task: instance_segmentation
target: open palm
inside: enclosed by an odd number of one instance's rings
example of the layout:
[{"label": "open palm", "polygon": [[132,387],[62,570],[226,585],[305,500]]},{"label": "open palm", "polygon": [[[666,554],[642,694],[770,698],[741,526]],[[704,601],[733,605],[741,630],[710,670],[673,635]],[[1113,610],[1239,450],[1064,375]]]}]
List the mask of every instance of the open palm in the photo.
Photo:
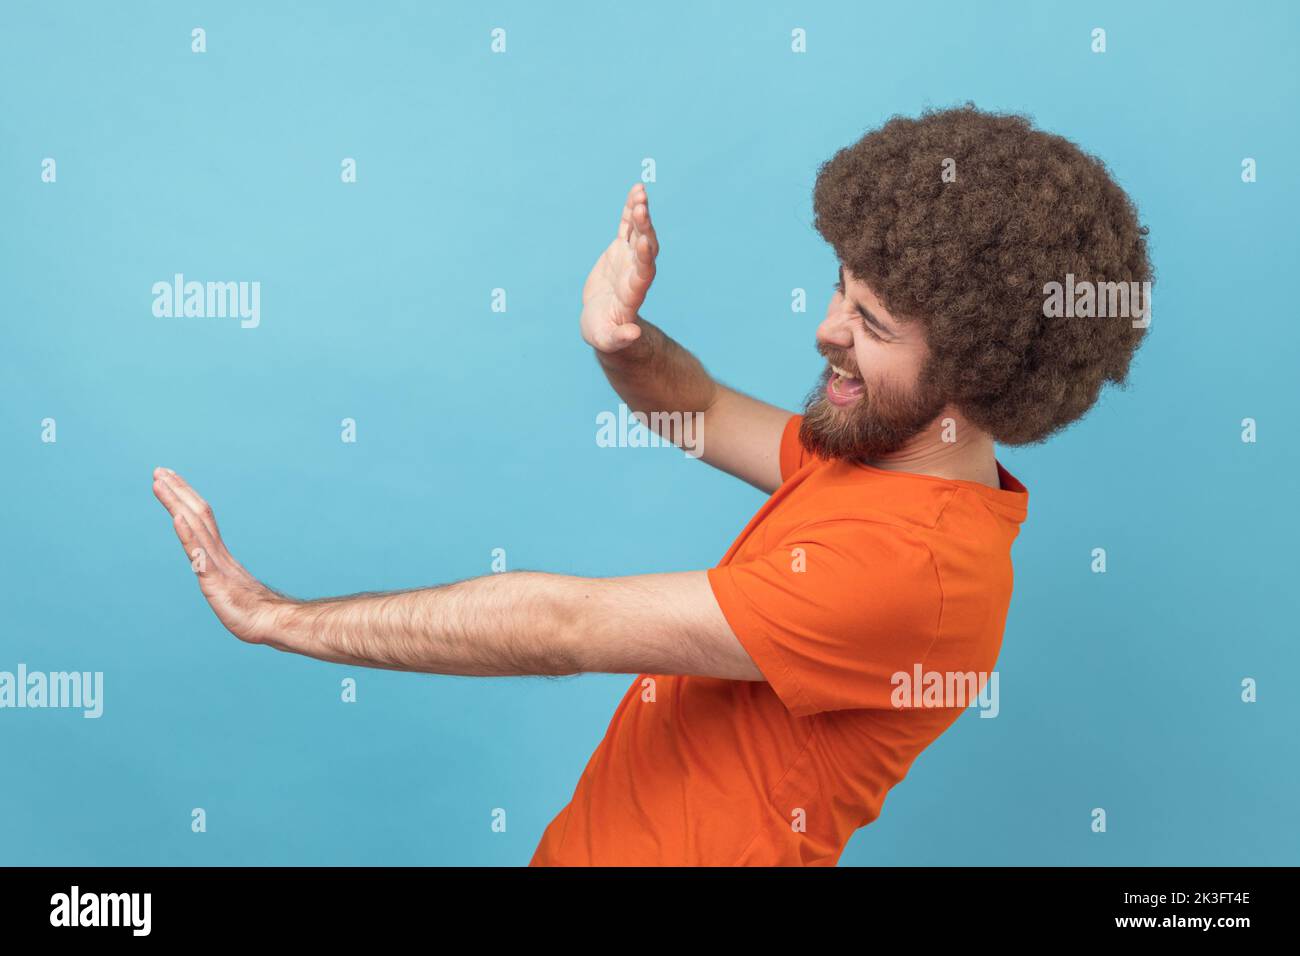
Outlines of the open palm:
[{"label": "open palm", "polygon": [[637,315],[655,275],[655,262],[659,247],[648,209],[648,199],[643,183],[637,183],[629,191],[622,213],[616,237],[604,251],[589,274],[583,289],[583,308],[580,321],[581,334],[586,342],[601,352],[616,352],[628,346],[640,336],[641,330],[636,323]]},{"label": "open palm", "polygon": [[223,625],[240,639],[250,644],[270,641],[279,632],[281,619],[291,602],[253,577],[228,551],[218,530],[212,508],[179,474],[169,468],[156,468],[153,474],[153,492],[172,517],[174,529],[195,573],[202,593]]}]

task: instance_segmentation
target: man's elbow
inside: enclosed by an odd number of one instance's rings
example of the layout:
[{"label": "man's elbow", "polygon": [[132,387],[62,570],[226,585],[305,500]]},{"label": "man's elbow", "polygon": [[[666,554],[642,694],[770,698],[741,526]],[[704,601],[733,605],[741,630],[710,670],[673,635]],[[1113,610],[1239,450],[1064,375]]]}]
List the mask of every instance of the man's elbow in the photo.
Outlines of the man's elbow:
[{"label": "man's elbow", "polygon": [[591,671],[589,636],[592,630],[595,580],[545,574],[539,577],[540,597],[537,622],[544,625],[534,631],[536,644],[533,649],[533,661],[529,671],[540,676],[571,676]]},{"label": "man's elbow", "polygon": [[550,609],[554,626],[548,665],[556,675],[571,675],[587,673],[636,673],[627,657],[627,642],[618,637],[626,622],[621,617],[628,612],[618,579],[569,577],[564,580],[563,586],[554,590],[555,599]]}]

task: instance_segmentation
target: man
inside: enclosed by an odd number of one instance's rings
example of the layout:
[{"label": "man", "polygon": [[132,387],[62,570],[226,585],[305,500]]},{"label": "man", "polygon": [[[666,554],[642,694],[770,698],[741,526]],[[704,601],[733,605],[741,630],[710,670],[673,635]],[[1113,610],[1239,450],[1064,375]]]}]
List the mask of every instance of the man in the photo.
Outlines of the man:
[{"label": "man", "polygon": [[[1012,587],[1011,545],[1026,514],[1027,490],[996,460],[994,443],[1036,443],[1085,414],[1105,382],[1123,383],[1146,324],[1124,318],[1048,318],[1043,299],[1051,282],[1147,282],[1152,272],[1135,210],[1100,162],[1022,119],[965,108],[891,120],[823,164],[813,193],[817,227],[840,259],[836,287],[815,340],[828,365],[798,416],[715,382],[695,358],[638,313],[654,277],[659,244],[640,183],[629,191],[617,234],[586,280],[580,327],[612,385],[634,411],[702,414],[704,461],[772,494],[713,569],[595,579],[531,572],[497,574],[428,589],[307,601],[288,599],[255,580],[226,550],[208,505],[174,471],[157,469],[153,489],[169,512],[207,600],[226,627],[242,640],[340,663],[456,675],[636,674],[567,805],[544,831],[533,865],[833,865],[854,830],[876,819],[887,791],[971,702],[949,692],[973,674],[983,686],[997,659]],[[939,675],[938,694],[897,693],[910,680]]]}]

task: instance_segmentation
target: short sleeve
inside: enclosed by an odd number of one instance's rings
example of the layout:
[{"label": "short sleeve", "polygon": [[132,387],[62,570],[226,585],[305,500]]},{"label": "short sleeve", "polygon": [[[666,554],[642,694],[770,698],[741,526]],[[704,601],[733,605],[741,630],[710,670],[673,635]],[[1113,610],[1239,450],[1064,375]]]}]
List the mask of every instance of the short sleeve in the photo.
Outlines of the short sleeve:
[{"label": "short sleeve", "polygon": [[785,481],[808,461],[810,456],[799,440],[799,432],[802,420],[802,415],[794,415],[787,421],[782,434],[779,453],[780,480]]},{"label": "short sleeve", "polygon": [[865,519],[850,518],[815,522],[786,535],[778,546],[755,558],[713,568],[706,572],[716,598],[734,633],[789,711],[799,717],[825,711],[862,708],[890,708],[897,675],[922,666],[938,635],[942,598],[935,562],[927,545],[908,529]]}]

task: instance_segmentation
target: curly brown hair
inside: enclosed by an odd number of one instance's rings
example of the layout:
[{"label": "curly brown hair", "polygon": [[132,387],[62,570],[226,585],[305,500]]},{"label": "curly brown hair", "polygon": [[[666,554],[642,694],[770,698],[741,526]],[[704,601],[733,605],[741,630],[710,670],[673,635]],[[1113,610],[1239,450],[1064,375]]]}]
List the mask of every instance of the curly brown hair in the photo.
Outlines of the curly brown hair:
[{"label": "curly brown hair", "polygon": [[[895,116],[820,166],[814,189],[815,226],[854,276],[867,284],[896,317],[923,322],[932,357],[926,374],[941,383],[950,401],[973,423],[1006,445],[1037,443],[1080,417],[1095,403],[1105,382],[1125,385],[1131,358],[1146,332],[1126,318],[1047,318],[1044,307],[1047,283],[1065,283],[1069,273],[1079,282],[1152,282],[1153,272],[1136,209],[1102,162],[1065,138],[1036,129],[1027,116],[982,112],[969,103],[960,108],[926,111],[918,118]],[[955,181],[944,182],[943,170],[955,171]]]}]

